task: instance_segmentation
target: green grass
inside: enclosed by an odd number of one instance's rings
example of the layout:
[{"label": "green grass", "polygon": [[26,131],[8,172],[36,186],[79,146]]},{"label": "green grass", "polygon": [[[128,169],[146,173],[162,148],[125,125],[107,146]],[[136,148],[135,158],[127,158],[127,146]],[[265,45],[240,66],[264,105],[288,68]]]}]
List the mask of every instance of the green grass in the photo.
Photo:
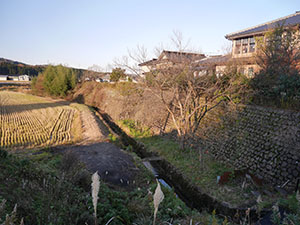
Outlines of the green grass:
[{"label": "green grass", "polygon": [[[0,202],[4,199],[8,200],[4,211],[0,211],[0,223],[5,220],[5,215],[11,213],[15,204],[18,204],[17,217],[18,222],[24,217],[25,224],[41,224],[45,225],[49,224],[93,224],[93,213],[92,200],[90,190],[91,186],[91,174],[87,172],[82,164],[75,158],[71,154],[63,155],[51,153],[50,149],[46,149],[38,152],[31,151],[29,156],[22,152],[17,156],[8,153],[0,149]],[[152,195],[156,187],[156,182],[152,174],[142,166],[140,159],[133,154],[137,166],[140,172],[136,179],[135,187],[130,191],[125,191],[119,188],[112,189],[108,185],[101,181],[100,186],[98,206],[98,224],[105,224],[110,218],[115,217],[111,224],[117,225],[124,224],[139,224],[141,225],[152,224],[153,216],[153,199]],[[167,222],[172,222],[172,224],[188,224],[191,219],[194,221],[209,221],[210,215],[202,215],[188,208],[180,199],[176,198],[174,192],[163,187],[162,189],[165,195],[165,199],[161,204],[158,211],[157,224],[161,224]]]},{"label": "green grass", "polygon": [[181,171],[189,177],[193,183],[199,185],[203,188],[209,190],[211,186],[216,186],[216,178],[221,175],[226,171],[232,171],[232,169],[227,166],[212,159],[208,154],[204,154],[204,165],[201,165],[200,160],[200,154],[195,151],[188,149],[183,151],[179,148],[179,144],[172,140],[160,137],[161,136],[152,136],[154,137],[140,139],[150,150],[158,153],[172,164]]},{"label": "green grass", "polygon": [[141,123],[135,121],[130,119],[124,119],[126,120],[122,120],[118,121],[119,126],[133,137],[136,138],[141,138],[150,137],[152,136],[152,132],[151,132],[150,128],[146,127],[147,126],[142,126]]},{"label": "green grass", "polygon": [[[221,176],[226,172],[231,172],[235,169],[230,166],[215,160],[205,149],[203,152],[203,160],[200,160],[200,154],[199,150],[191,149],[181,150],[177,142],[166,137],[158,136],[153,136],[148,133],[145,135],[139,135],[144,129],[132,120],[127,120],[119,123],[121,128],[131,136],[144,143],[149,151],[158,153],[162,157],[164,158],[177,168],[182,173],[187,177],[191,183],[198,186],[206,193],[217,199],[228,203],[233,206],[237,206],[251,204],[256,201],[256,197],[250,192],[254,190],[257,191],[257,188],[250,183],[246,188],[242,189],[242,185],[243,179],[232,177],[226,185],[221,185],[217,184],[217,176]],[[268,206],[277,201],[279,196],[276,196],[271,198],[262,194],[264,206]]]}]

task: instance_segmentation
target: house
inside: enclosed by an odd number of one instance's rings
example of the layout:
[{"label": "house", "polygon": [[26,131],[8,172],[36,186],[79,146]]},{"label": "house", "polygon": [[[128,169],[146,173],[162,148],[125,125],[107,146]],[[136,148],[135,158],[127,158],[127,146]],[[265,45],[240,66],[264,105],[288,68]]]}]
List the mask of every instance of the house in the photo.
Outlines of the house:
[{"label": "house", "polygon": [[185,65],[190,65],[193,61],[198,60],[205,58],[204,54],[185,52],[175,51],[171,51],[163,50],[159,57],[157,59],[153,59],[140,64],[139,63],[140,68],[141,66],[142,72],[141,76],[144,76],[148,72],[160,69],[166,69],[171,67],[175,67]]},{"label": "house", "polygon": [[140,82],[138,80],[138,76],[135,74],[126,74],[126,75],[125,77],[121,77],[118,82],[131,82],[136,83]]},{"label": "house", "polygon": [[144,74],[154,70],[156,69],[156,63],[157,59],[155,58],[152,59],[143,63],[140,63],[139,65],[141,68],[142,72],[141,76],[144,77]]},{"label": "house", "polygon": [[0,81],[7,81],[8,79],[8,75],[0,75]]},{"label": "house", "polygon": [[100,83],[104,81],[100,78],[96,78],[95,81]]},{"label": "house", "polygon": [[24,74],[25,75],[0,75],[0,81],[30,81],[31,79],[32,78],[28,75]]},{"label": "house", "polygon": [[211,55],[213,56],[208,56],[205,58],[198,60],[197,60],[192,63],[192,67],[194,71],[194,76],[201,76],[211,74],[216,74],[217,76],[221,76],[224,72],[227,66],[228,61],[231,59],[231,55]]},{"label": "house", "polygon": [[248,76],[249,77],[253,77],[255,73],[261,69],[256,62],[257,45],[256,40],[260,37],[264,37],[265,33],[271,29],[279,25],[277,24],[287,27],[296,27],[299,31],[300,19],[300,12],[295,13],[266,23],[228,34],[224,37],[231,41],[232,41],[232,50],[231,54],[227,55],[222,55],[208,56],[205,58],[199,60],[195,60],[192,67],[195,71],[194,74],[199,76],[207,74],[216,74],[216,76],[221,76],[225,71],[228,66],[232,65],[236,66],[239,72]]},{"label": "house", "polygon": [[19,81],[19,75],[8,75],[8,80],[15,81]]},{"label": "house", "polygon": [[101,80],[102,78],[102,82],[110,82],[110,73],[108,73],[103,76],[102,76]]},{"label": "house", "polygon": [[19,75],[18,80],[21,81],[30,81],[31,79],[32,78],[28,75],[24,74],[25,75]]},{"label": "house", "polygon": [[257,51],[257,45],[256,41],[258,37],[264,37],[264,36],[268,30],[275,28],[279,25],[286,27],[290,27],[295,28],[299,31],[300,19],[300,11],[297,11],[296,13],[268,22],[258,25],[232,33],[226,35],[225,38],[232,41],[232,48],[231,61],[238,63],[240,68],[241,72],[249,76],[249,77],[253,76],[255,72],[258,72],[260,68],[256,63],[254,58]]}]

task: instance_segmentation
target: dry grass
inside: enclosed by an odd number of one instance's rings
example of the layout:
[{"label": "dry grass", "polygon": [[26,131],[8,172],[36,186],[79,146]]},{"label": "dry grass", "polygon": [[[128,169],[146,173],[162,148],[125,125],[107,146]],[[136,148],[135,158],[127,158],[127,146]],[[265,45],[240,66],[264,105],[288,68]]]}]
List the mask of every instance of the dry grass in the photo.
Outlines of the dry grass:
[{"label": "dry grass", "polygon": [[160,183],[157,180],[157,187],[154,194],[153,198],[154,210],[154,214],[153,225],[155,225],[156,221],[156,218],[158,210],[159,204],[163,201],[164,197],[164,195],[161,189]]},{"label": "dry grass", "polygon": [[92,185],[91,183],[92,196],[94,211],[95,225],[97,225],[97,207],[98,197],[100,185],[100,178],[97,172],[95,172],[92,176]]}]

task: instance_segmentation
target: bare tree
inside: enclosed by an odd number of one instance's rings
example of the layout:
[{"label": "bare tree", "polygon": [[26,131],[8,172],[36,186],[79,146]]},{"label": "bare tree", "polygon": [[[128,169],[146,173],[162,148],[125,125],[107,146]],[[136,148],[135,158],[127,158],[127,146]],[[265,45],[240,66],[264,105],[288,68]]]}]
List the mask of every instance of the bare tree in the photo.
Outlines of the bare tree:
[{"label": "bare tree", "polygon": [[94,64],[92,66],[88,67],[88,70],[98,72],[103,72],[103,68],[101,66]]},{"label": "bare tree", "polygon": [[190,39],[186,40],[188,41],[185,40],[183,35],[181,31],[177,30],[173,30],[172,35],[170,38],[171,41],[173,45],[177,51],[182,52],[187,51],[189,46],[190,46]]},{"label": "bare tree", "polygon": [[230,55],[232,52],[232,43],[231,43],[227,41],[225,42],[224,43],[221,48],[223,56],[224,55]]},{"label": "bare tree", "polygon": [[257,52],[256,59],[258,64],[262,69],[263,72],[270,75],[274,77],[283,74],[290,75],[294,74],[298,72],[298,67],[300,59],[300,52],[299,48],[300,44],[300,35],[297,29],[291,28],[285,28],[283,24],[279,24],[273,29],[266,33],[264,37],[256,38],[257,46]]},{"label": "bare tree", "polygon": [[135,49],[127,49],[128,55],[124,56],[120,58],[116,58],[114,61],[114,65],[117,67],[124,69],[129,72],[134,74],[139,75],[141,71],[140,66],[139,68],[138,64],[145,62],[149,59],[148,57],[148,53],[147,49],[143,46],[139,45],[137,45]]},{"label": "bare tree", "polygon": [[186,146],[188,138],[193,138],[198,130],[200,123],[208,112],[218,106],[224,98],[226,90],[223,79],[218,79],[212,76],[201,76],[203,77],[194,76],[193,70],[188,63],[179,67],[174,67],[154,72],[149,80],[148,85],[153,92],[163,103],[171,118],[178,135],[180,141],[180,145],[183,150]]},{"label": "bare tree", "polygon": [[169,49],[169,47],[163,43],[162,42],[160,43],[155,47],[153,51],[155,56],[158,58],[162,52],[163,50],[168,49]]}]

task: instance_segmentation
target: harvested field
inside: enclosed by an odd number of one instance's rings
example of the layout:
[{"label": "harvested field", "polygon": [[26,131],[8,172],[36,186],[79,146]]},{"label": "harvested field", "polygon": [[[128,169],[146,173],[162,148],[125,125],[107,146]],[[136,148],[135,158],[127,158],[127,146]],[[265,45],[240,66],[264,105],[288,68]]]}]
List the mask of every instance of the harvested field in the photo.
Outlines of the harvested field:
[{"label": "harvested field", "polygon": [[18,148],[66,144],[75,142],[80,140],[82,132],[78,132],[78,130],[82,131],[83,125],[80,118],[81,111],[78,107],[74,107],[65,101],[55,101],[30,95],[20,93],[5,91],[0,91],[0,147],[5,148]]}]

